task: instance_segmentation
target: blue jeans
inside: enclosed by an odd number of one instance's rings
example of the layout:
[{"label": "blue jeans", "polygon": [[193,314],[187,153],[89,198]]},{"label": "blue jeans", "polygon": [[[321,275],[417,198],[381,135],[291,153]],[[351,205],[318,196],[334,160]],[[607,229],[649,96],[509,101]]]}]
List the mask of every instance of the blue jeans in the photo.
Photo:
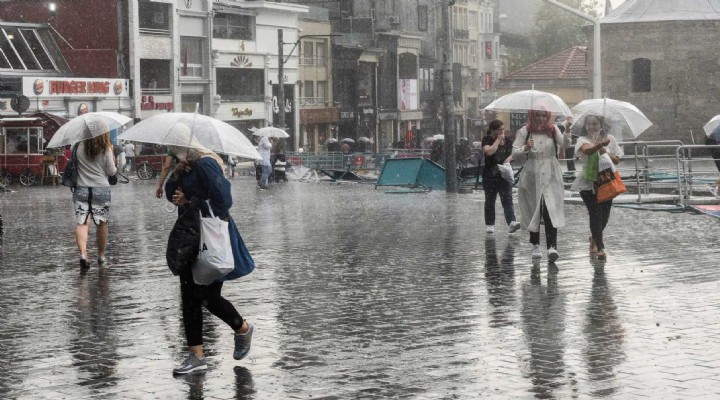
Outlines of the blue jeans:
[{"label": "blue jeans", "polygon": [[512,184],[508,181],[502,178],[499,174],[493,176],[489,174],[483,174],[483,185],[485,196],[484,214],[486,225],[495,225],[495,206],[497,194],[500,194],[500,198],[504,213],[505,219],[508,225],[515,220],[512,193]]},{"label": "blue jeans", "polygon": [[262,173],[260,179],[259,185],[264,188],[268,188],[268,180],[271,173],[271,166],[269,165],[264,165],[263,163],[262,168]]}]

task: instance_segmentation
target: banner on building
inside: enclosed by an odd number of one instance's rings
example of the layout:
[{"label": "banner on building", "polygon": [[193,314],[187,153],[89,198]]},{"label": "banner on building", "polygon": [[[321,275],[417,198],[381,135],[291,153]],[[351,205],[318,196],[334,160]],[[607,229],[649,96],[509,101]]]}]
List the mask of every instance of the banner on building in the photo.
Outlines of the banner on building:
[{"label": "banner on building", "polygon": [[398,79],[398,107],[400,111],[414,110],[418,109],[418,102],[417,79]]}]

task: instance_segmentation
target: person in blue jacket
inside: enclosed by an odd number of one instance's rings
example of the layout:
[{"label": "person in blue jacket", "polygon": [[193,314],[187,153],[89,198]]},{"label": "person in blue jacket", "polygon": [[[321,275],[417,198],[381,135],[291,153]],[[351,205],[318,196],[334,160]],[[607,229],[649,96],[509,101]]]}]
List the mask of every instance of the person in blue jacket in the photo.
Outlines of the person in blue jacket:
[{"label": "person in blue jacket", "polygon": [[[221,296],[223,280],[232,279],[238,276],[227,276],[208,285],[199,285],[194,282],[191,269],[187,268],[179,272],[183,319],[189,354],[180,366],[173,370],[173,374],[185,374],[208,369],[204,356],[202,332],[203,325],[202,306],[229,325],[234,330],[234,350],[233,357],[237,360],[243,359],[249,353],[254,326],[243,318],[229,301]],[[179,161],[165,187],[166,198],[178,207],[179,217],[185,212],[197,212],[193,204],[203,208],[208,200],[215,216],[232,223],[231,232],[236,229],[229,215],[229,210],[232,205],[232,199],[229,182],[224,176],[222,159],[210,150],[175,146],[168,146]]]}]

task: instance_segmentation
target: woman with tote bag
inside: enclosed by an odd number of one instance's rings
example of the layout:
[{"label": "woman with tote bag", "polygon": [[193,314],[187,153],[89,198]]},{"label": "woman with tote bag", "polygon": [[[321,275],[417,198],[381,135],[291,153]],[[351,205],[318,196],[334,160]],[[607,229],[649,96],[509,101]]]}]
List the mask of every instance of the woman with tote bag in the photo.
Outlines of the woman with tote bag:
[{"label": "woman with tote bag", "polygon": [[[178,221],[187,213],[198,213],[199,209],[211,208],[213,214],[219,218],[230,223],[232,231],[237,230],[228,213],[232,205],[232,199],[229,182],[224,176],[222,159],[212,151],[203,149],[169,146],[171,151],[179,161],[165,187],[166,198],[178,207]],[[222,320],[234,330],[234,350],[233,357],[238,361],[249,354],[254,325],[243,319],[233,305],[221,295],[223,279],[216,280],[208,285],[200,285],[195,282],[191,267],[179,270],[183,320],[189,353],[181,365],[173,370],[173,374],[185,374],[208,369],[204,356],[202,332],[203,323],[202,306]]]}]

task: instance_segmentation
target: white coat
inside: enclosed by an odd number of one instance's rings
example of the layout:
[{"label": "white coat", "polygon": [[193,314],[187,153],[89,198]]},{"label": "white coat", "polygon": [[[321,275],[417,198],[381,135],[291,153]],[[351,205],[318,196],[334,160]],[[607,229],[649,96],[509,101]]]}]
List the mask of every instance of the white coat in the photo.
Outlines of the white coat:
[{"label": "white coat", "polygon": [[532,150],[526,153],[524,148],[528,134],[527,127],[522,127],[517,133],[513,146],[512,160],[525,163],[519,179],[518,190],[518,195],[521,227],[533,232],[539,232],[542,214],[540,206],[543,197],[554,228],[565,227],[564,210],[564,186],[562,172],[557,156],[557,145],[562,146],[564,142],[564,137],[557,127],[555,127],[555,141],[544,134],[532,134],[531,137],[534,141],[534,148],[537,152]]}]

